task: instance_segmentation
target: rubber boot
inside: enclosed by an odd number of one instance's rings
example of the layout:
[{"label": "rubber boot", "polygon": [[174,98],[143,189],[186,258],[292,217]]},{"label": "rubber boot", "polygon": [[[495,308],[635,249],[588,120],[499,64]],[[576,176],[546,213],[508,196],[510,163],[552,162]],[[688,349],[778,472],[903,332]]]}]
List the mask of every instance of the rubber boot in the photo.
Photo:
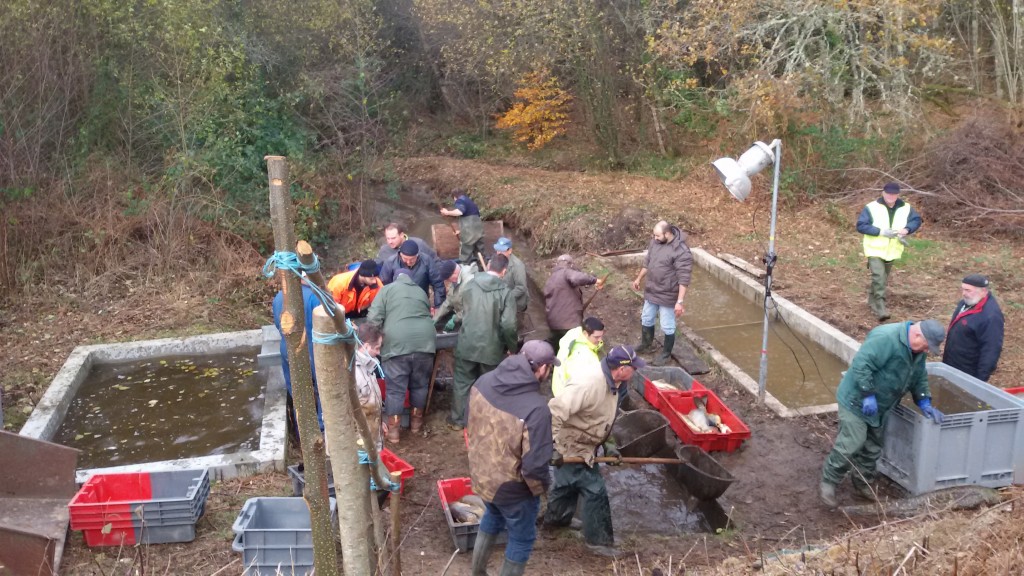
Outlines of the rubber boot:
[{"label": "rubber boot", "polygon": [[524,562],[515,562],[506,558],[501,569],[500,576],[523,576],[525,571],[526,563]]},{"label": "rubber boot", "polygon": [[877,495],[869,485],[863,484],[855,483],[854,488],[854,494],[859,498],[872,502],[877,502],[878,498]]},{"label": "rubber boot", "polygon": [[635,350],[636,354],[646,353],[652,350],[653,346],[654,333],[655,327],[653,326],[648,327],[641,325],[642,340],[641,343]]},{"label": "rubber boot", "polygon": [[675,334],[670,335],[663,335],[664,339],[663,351],[653,360],[652,364],[655,366],[660,366],[664,365],[670,361],[672,357],[671,354],[674,347],[675,339]]},{"label": "rubber boot", "polygon": [[497,538],[497,535],[479,531],[476,537],[473,550],[471,576],[488,576],[486,569],[488,561]]},{"label": "rubber boot", "polygon": [[422,431],[424,419],[423,409],[413,408],[411,410],[410,427],[411,433],[418,434]]},{"label": "rubber boot", "polygon": [[400,444],[401,415],[388,416],[388,426],[387,441],[392,444]]},{"label": "rubber boot", "polygon": [[819,495],[821,500],[828,508],[833,509],[838,508],[838,503],[835,492],[836,486],[830,482],[822,480],[819,486]]}]

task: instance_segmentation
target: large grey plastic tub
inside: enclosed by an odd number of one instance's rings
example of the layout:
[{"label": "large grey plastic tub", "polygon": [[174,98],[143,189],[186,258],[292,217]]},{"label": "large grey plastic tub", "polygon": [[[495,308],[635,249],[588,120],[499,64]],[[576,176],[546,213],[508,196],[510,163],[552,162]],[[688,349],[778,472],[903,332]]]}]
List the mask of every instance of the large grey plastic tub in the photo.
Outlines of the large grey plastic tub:
[{"label": "large grey plastic tub", "polygon": [[691,390],[694,379],[691,375],[681,368],[666,366],[662,367],[648,366],[641,370],[635,371],[630,383],[631,387],[642,396],[645,394],[645,378],[652,381],[661,380],[682,390]]},{"label": "large grey plastic tub", "polygon": [[941,363],[927,363],[928,374],[940,377],[992,408],[973,412],[947,414],[941,426],[922,415],[918,409],[898,404],[887,418],[884,447],[878,470],[915,495],[953,486],[974,485],[996,488],[1024,481],[1024,403],[1006,392]]},{"label": "large grey plastic tub", "polygon": [[[258,497],[247,500],[232,528],[236,535],[232,545],[233,550],[243,553],[244,576],[268,576],[278,574],[309,575],[313,570],[313,550],[309,510],[304,498],[288,497]],[[330,497],[330,511],[333,522],[336,512],[336,500]]]}]

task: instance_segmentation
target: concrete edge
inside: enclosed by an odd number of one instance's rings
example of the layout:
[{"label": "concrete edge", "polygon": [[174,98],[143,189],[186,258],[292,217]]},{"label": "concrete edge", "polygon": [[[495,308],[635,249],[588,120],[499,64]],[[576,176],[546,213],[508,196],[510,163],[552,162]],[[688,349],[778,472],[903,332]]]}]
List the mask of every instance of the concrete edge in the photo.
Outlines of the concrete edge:
[{"label": "concrete edge", "polygon": [[[159,355],[178,355],[217,352],[228,352],[233,349],[260,346],[266,334],[278,338],[276,328],[264,325],[262,329],[201,335],[184,338],[171,338],[108,344],[84,345],[75,348],[56,375],[20,432],[21,435],[46,440],[52,440],[79,388],[95,362],[113,362],[137,360]],[[273,471],[284,471],[287,446],[286,394],[282,369],[278,360],[265,367],[268,371],[264,394],[264,413],[261,426],[259,449],[252,451],[92,469],[76,470],[76,481],[82,483],[94,474],[142,471],[157,471],[205,468],[210,470],[212,477],[218,480]]]},{"label": "concrete edge", "polygon": [[[801,335],[812,340],[848,364],[861,346],[859,342],[785,298],[773,294],[774,299],[790,327]],[[759,303],[763,300],[765,290],[762,284],[726,262],[712,255],[702,248],[690,247],[695,263],[721,281],[725,283],[752,302]],[[679,324],[676,329],[683,333],[691,343],[705,353],[737,383],[756,397],[758,393],[758,383],[702,337],[684,324]],[[791,417],[822,414],[837,412],[838,407],[836,403],[796,408],[788,408],[770,393],[766,391],[765,405],[781,417]],[[637,253],[606,257],[617,266],[641,266],[646,255],[645,250]]]}]

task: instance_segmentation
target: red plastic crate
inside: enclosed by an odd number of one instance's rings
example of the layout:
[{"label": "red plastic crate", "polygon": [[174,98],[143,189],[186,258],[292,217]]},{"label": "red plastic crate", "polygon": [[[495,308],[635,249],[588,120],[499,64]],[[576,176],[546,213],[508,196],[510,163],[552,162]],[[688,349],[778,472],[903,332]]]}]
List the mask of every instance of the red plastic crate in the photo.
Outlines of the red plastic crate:
[{"label": "red plastic crate", "polygon": [[405,481],[414,477],[415,468],[386,448],[383,448],[380,453],[381,462],[392,472],[401,472],[400,489],[400,493],[404,493]]},{"label": "red plastic crate", "polygon": [[1004,391],[1015,396],[1024,395],[1024,386],[1020,387],[1005,388]]},{"label": "red plastic crate", "polygon": [[[660,389],[649,379],[645,375],[644,380],[644,399],[653,406],[655,410],[660,410],[664,404],[663,396],[664,392]],[[695,379],[692,380],[692,391],[706,390],[706,388]],[[670,390],[666,392],[672,393],[675,392]]]},{"label": "red plastic crate", "polygon": [[[708,452],[719,451],[732,452],[739,448],[743,441],[751,436],[749,428],[711,391],[704,388],[696,389],[696,383],[693,391],[671,391],[662,394],[663,404],[659,411],[668,418],[671,428],[684,443],[698,446]],[[682,414],[687,414],[695,408],[694,396],[707,396],[707,410],[722,417],[722,421],[733,431],[726,434],[716,432],[700,433],[694,432],[682,419]]]}]

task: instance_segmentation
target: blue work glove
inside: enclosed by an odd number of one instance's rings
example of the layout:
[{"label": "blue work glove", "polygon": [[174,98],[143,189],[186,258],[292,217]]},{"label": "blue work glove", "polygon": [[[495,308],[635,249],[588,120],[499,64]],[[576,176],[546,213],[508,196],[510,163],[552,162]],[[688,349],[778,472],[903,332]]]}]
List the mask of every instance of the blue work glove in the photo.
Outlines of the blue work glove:
[{"label": "blue work glove", "polygon": [[944,414],[931,405],[931,401],[929,397],[920,398],[916,403],[917,405],[925,416],[931,418],[936,424],[942,424],[944,420]]},{"label": "blue work glove", "polygon": [[862,401],[862,414],[866,416],[874,416],[878,411],[877,401],[875,395],[872,394],[864,397]]},{"label": "blue work glove", "polygon": [[454,331],[455,327],[455,318],[453,315],[448,321],[443,328],[445,332],[450,332]]}]

